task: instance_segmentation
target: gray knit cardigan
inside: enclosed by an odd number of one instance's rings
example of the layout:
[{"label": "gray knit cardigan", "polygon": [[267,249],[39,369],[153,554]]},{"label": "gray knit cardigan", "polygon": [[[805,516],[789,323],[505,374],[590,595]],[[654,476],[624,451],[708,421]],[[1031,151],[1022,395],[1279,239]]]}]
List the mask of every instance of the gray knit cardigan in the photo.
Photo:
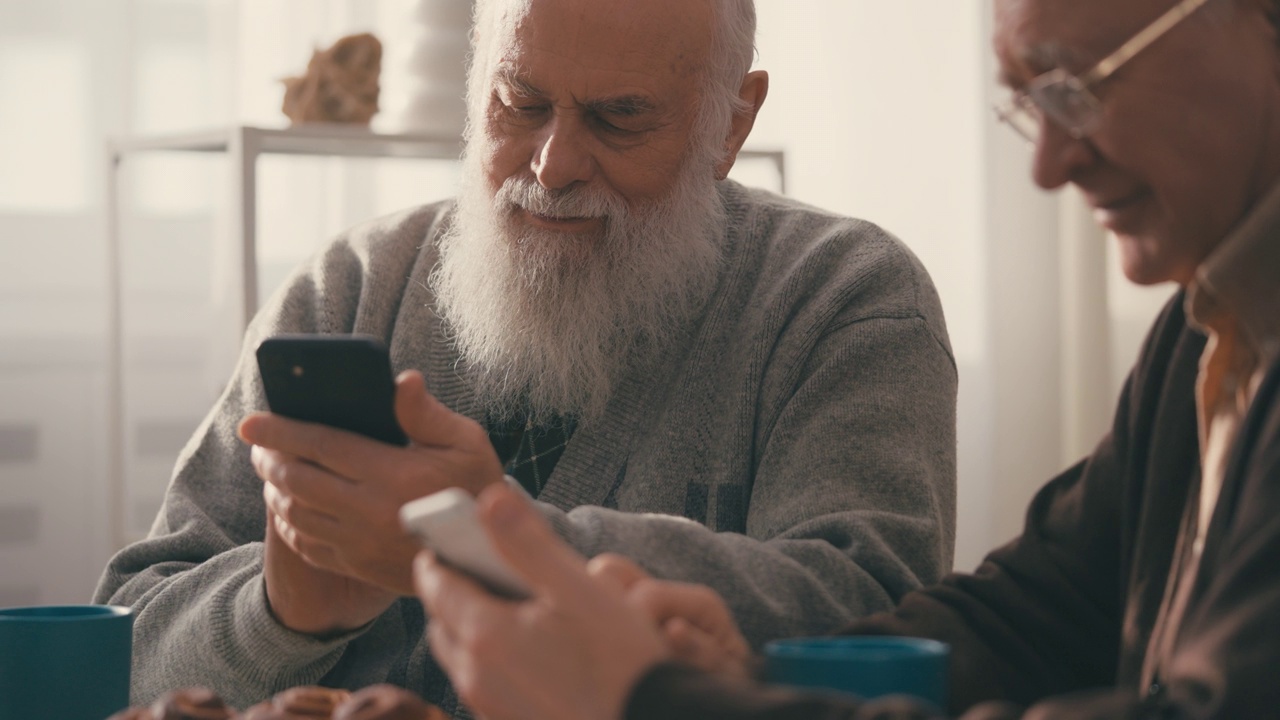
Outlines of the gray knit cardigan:
[{"label": "gray knit cardigan", "polygon": [[[586,556],[610,550],[628,555],[657,576],[709,584],[726,598],[748,639],[757,646],[769,638],[825,632],[860,615],[889,608],[904,592],[939,579],[951,566],[954,537],[956,373],[938,298],[924,267],[901,243],[878,227],[725,181],[719,187],[728,212],[722,269],[702,313],[657,361],[623,379],[600,422],[579,426],[538,500],[561,535]],[[262,574],[264,510],[260,483],[234,430],[242,416],[266,406],[252,352],[263,337],[283,332],[364,333],[386,340],[396,370],[419,368],[436,396],[458,412],[477,415],[465,368],[441,332],[426,281],[436,257],[435,240],[451,206],[444,202],[377,220],[346,233],[293,275],[267,303],[249,328],[236,375],[183,451],[150,536],[113,557],[97,589],[96,601],[130,605],[136,610],[133,702],[145,702],[171,688],[203,684],[242,708],[289,686],[318,683],[352,688],[387,681],[404,685],[451,709],[456,701],[422,638],[425,621],[417,599],[405,598],[361,631],[323,640],[291,632],[275,622],[266,604]]]}]

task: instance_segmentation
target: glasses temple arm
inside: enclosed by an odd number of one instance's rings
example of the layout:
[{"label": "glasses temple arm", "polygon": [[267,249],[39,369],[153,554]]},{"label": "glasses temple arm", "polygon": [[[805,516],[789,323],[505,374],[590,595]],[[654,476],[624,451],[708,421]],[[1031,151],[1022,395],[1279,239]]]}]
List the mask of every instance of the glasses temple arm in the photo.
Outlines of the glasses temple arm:
[{"label": "glasses temple arm", "polygon": [[1115,70],[1152,43],[1185,18],[1205,4],[1208,0],[1182,0],[1111,54],[1099,62],[1092,68],[1078,77],[1086,87],[1102,81],[1111,75]]}]

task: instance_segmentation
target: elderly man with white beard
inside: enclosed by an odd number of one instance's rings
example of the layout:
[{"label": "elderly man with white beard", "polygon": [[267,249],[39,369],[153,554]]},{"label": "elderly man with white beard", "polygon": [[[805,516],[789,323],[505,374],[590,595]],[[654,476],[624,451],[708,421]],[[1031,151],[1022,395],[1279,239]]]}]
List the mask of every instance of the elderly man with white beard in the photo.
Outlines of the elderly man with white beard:
[{"label": "elderly man with white beard", "polygon": [[[424,638],[425,617],[412,592],[413,541],[398,528],[397,511],[404,502],[450,486],[475,493],[510,474],[562,536],[582,553],[621,552],[658,577],[706,582],[725,596],[750,641],[828,630],[856,616],[891,607],[896,598],[950,570],[954,532],[956,374],[938,299],[923,267],[901,243],[870,223],[839,216],[725,180],[767,94],[767,75],[752,68],[755,14],[748,0],[480,0],[477,11],[462,181],[457,201],[417,208],[349,231],[301,269],[266,303],[246,335],[241,363],[225,392],[184,450],[151,535],[112,558],[96,600],[132,606],[136,614],[133,700],[142,703],[176,686],[207,685],[233,705],[247,706],[289,686],[314,683],[353,688],[377,682],[399,683],[454,711],[457,703]],[[396,413],[411,442],[404,448],[268,413],[252,352],[261,339],[281,333],[366,334],[387,342],[397,371]]]}]

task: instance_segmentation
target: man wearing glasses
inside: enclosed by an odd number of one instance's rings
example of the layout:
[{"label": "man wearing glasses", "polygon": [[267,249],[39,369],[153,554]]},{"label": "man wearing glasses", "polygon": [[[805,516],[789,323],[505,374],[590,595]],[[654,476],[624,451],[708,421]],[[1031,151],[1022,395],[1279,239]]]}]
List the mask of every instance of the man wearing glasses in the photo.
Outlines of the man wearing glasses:
[{"label": "man wearing glasses", "polygon": [[[925,636],[947,641],[952,649],[950,711],[966,718],[1212,718],[1251,719],[1280,716],[1280,425],[1280,44],[1280,2],[1269,0],[996,0],[995,46],[1010,97],[999,115],[1035,146],[1034,180],[1046,190],[1075,184],[1121,245],[1124,273],[1137,284],[1177,281],[1181,288],[1154,326],[1121,398],[1112,428],[1089,457],[1051,481],[1033,501],[1021,537],[991,553],[977,571],[907,595],[896,610],[856,622],[849,633]],[[618,582],[617,561],[596,559],[589,574],[571,554],[544,552],[554,540],[510,493],[498,490],[481,497],[484,519],[501,548],[523,572],[545,578],[539,598],[524,604],[487,603],[475,587],[427,557],[418,562],[418,587],[440,639],[436,655],[459,682],[463,696],[491,720],[506,718],[515,687],[538,687],[553,699],[559,689],[605,718],[888,718],[933,716],[899,702],[860,703],[769,689],[732,679],[748,670],[742,643],[715,595],[644,578]],[[594,672],[594,683],[572,685],[571,663],[524,662],[517,651],[496,656],[484,628],[503,633],[500,649],[520,648],[536,637],[571,637],[553,648]],[[577,631],[594,625],[611,627],[609,639]]]}]

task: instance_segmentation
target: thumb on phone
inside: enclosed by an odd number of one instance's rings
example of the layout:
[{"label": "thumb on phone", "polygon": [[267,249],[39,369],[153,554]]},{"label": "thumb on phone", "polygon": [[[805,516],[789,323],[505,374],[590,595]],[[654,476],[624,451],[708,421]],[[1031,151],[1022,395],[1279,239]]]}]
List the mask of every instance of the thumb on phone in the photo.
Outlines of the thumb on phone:
[{"label": "thumb on phone", "polygon": [[489,445],[489,437],[483,428],[465,415],[459,415],[435,398],[426,388],[426,380],[418,370],[404,370],[396,379],[396,419],[404,432],[412,441],[422,446],[469,452],[486,452],[493,456],[493,447]]},{"label": "thumb on phone", "polygon": [[503,470],[486,431],[478,422],[453,411],[429,393],[423,375],[415,369],[400,373],[396,380],[394,406],[397,422],[410,440],[410,449],[421,456],[413,463],[418,472],[417,493],[408,497],[420,496],[448,487],[458,487],[474,495],[488,485],[502,482]]},{"label": "thumb on phone", "polygon": [[459,428],[467,421],[457,415],[428,392],[425,379],[416,369],[400,373],[397,377],[394,402],[396,418],[403,431],[415,443],[430,447],[452,447],[459,444]]},{"label": "thumb on phone", "polygon": [[559,604],[571,604],[582,598],[592,586],[582,557],[559,538],[529,500],[520,492],[504,483],[488,486],[478,495],[479,515],[497,550],[506,560],[515,572],[525,579],[536,595],[544,596]]}]

